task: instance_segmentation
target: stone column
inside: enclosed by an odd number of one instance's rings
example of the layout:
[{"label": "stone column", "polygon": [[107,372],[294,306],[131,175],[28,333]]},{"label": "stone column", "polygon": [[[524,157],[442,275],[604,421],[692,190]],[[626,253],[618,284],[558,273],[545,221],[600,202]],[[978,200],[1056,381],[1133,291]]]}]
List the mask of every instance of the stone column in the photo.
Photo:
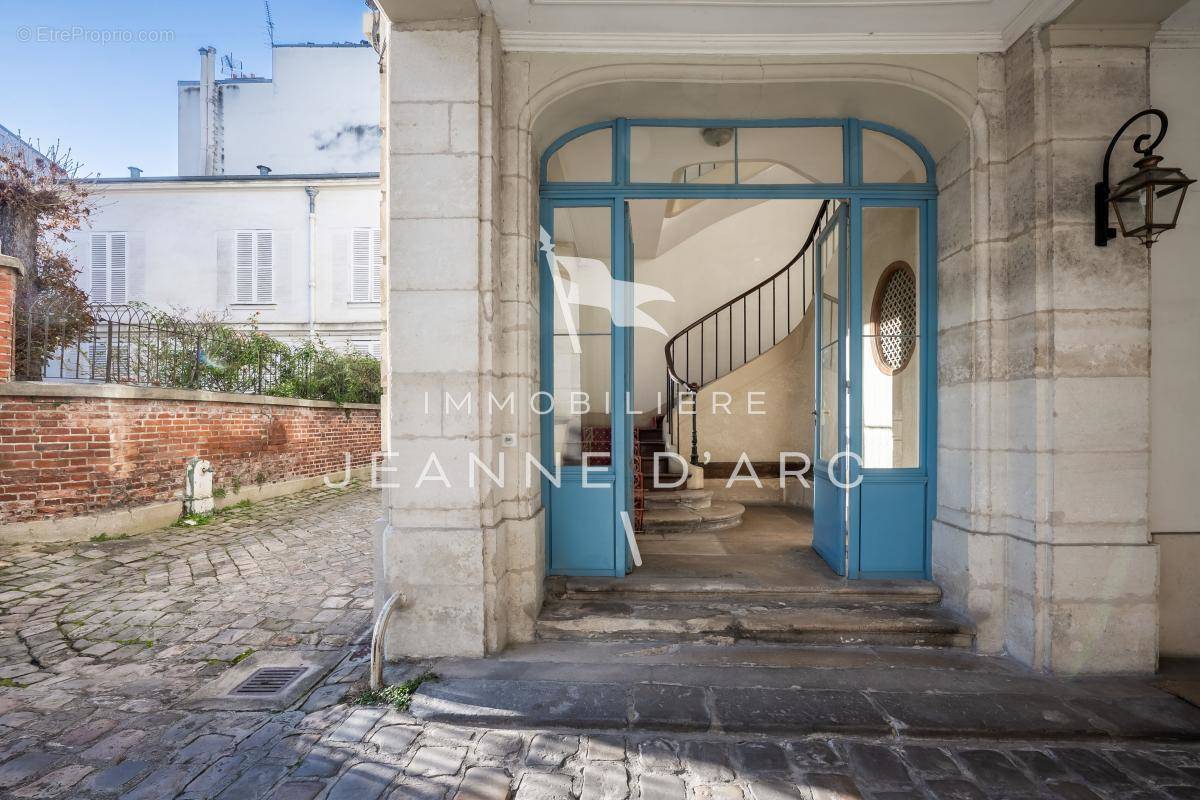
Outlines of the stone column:
[{"label": "stone column", "polygon": [[387,389],[385,397],[387,468],[383,473],[386,525],[377,544],[379,601],[401,589],[410,605],[394,615],[388,635],[388,656],[482,655],[506,644],[503,522],[497,510],[499,501],[478,463],[497,471],[497,448],[486,403],[496,378],[493,362],[498,332],[494,308],[494,198],[499,178],[494,149],[496,119],[493,100],[498,44],[490,19],[476,17],[391,24],[386,34],[383,120],[385,128],[383,169],[386,267]]},{"label": "stone column", "polygon": [[17,281],[24,273],[23,264],[14,257],[0,254],[0,383],[11,381],[14,375],[15,355],[15,329],[14,324],[16,288]]},{"label": "stone column", "polygon": [[[948,597],[978,621],[984,650],[1004,651],[1037,668],[1058,673],[1149,672],[1157,662],[1157,554],[1149,535],[1149,259],[1144,247],[1121,238],[1100,249],[1093,244],[1093,188],[1109,138],[1127,118],[1148,105],[1147,49],[1110,32],[1048,29],[1029,33],[1003,55],[1003,111],[992,119],[992,174],[1000,190],[988,209],[995,243],[987,275],[975,275],[976,320],[942,348],[942,398],[959,395],[983,424],[943,439],[939,465],[939,508],[935,539],[939,578],[949,585]],[[1126,141],[1113,162],[1119,178],[1133,157]],[[967,387],[960,393],[946,387],[958,383]]]}]

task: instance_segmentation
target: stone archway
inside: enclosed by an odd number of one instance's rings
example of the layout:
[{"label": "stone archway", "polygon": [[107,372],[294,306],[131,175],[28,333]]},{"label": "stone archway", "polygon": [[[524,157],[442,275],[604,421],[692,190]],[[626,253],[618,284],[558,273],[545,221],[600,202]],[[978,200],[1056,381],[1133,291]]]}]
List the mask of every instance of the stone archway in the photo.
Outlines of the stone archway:
[{"label": "stone archway", "polygon": [[[501,171],[518,179],[505,182],[500,203],[528,223],[537,218],[537,159],[542,149],[559,135],[579,125],[615,116],[687,116],[679,102],[704,108],[707,116],[757,117],[836,116],[851,108],[904,129],[930,147],[938,163],[941,192],[939,282],[944,284],[940,331],[943,371],[964,376],[954,394],[970,393],[969,402],[951,402],[942,416],[945,427],[980,434],[964,449],[979,450],[988,448],[989,385],[973,373],[971,365],[990,358],[990,340],[972,341],[966,351],[959,340],[964,327],[984,322],[989,312],[986,300],[992,257],[992,209],[991,138],[1002,110],[1000,88],[983,81],[974,93],[945,77],[907,65],[858,62],[739,64],[629,61],[593,64],[560,72],[544,85],[523,84],[523,94],[510,93],[502,110],[502,151],[507,158]],[[951,470],[939,480],[955,507],[939,507],[934,532],[934,573],[950,604],[979,622],[979,649],[994,653],[1004,649],[1005,622],[991,610],[1003,606],[1002,595],[989,581],[975,581],[968,566],[979,545],[969,535],[972,519],[989,512],[987,493],[977,490],[989,481],[990,463],[978,458],[965,470]],[[512,238],[505,252],[517,252],[525,266],[536,262],[531,224],[501,233]],[[993,56],[981,57],[980,76],[998,79]],[[510,55],[504,74],[524,72]],[[536,271],[529,283],[530,298],[536,297]],[[887,105],[910,112],[889,116]]]}]

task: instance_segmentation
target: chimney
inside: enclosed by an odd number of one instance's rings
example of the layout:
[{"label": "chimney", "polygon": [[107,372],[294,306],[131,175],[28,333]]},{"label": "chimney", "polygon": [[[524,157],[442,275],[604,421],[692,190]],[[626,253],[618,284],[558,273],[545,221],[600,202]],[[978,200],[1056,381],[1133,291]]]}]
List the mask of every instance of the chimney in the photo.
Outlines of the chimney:
[{"label": "chimney", "polygon": [[143,171],[141,168],[134,166],[128,166],[129,174],[130,179],[140,179],[142,175]]},{"label": "chimney", "polygon": [[216,158],[215,123],[216,88],[215,83],[215,47],[209,46],[200,49],[201,63],[200,87],[201,93],[201,121],[200,144],[202,155],[202,175],[215,175]]},{"label": "chimney", "polygon": [[260,164],[255,166],[258,171],[260,176],[268,176],[271,172],[271,168],[265,165]]}]

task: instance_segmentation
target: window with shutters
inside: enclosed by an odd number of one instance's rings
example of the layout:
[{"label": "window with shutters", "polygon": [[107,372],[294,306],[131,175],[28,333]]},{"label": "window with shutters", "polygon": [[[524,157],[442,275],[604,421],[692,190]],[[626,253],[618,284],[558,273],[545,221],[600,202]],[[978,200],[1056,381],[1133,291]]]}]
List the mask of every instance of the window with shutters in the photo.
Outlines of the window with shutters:
[{"label": "window with shutters", "polygon": [[269,230],[245,230],[235,232],[235,303],[257,304],[273,303],[273,232]]},{"label": "window with shutters", "polygon": [[379,302],[380,295],[381,245],[380,230],[376,228],[357,228],[352,230],[351,243],[351,276],[351,302]]},{"label": "window with shutters", "polygon": [[377,358],[381,358],[381,339],[352,339],[349,344],[354,351]]},{"label": "window with shutters", "polygon": [[127,301],[127,235],[123,232],[91,233],[90,247],[91,285],[89,294],[93,302],[103,303],[122,304]]}]

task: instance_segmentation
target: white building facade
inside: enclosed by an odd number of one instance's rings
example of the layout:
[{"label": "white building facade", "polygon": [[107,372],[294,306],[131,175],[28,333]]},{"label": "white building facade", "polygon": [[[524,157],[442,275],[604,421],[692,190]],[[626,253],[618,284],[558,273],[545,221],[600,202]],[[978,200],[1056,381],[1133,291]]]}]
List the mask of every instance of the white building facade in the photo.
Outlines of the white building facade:
[{"label": "white building facade", "polygon": [[[736,155],[671,165],[681,177],[638,186],[637,167],[666,151],[639,144],[639,127],[689,127],[713,149],[757,125],[841,127],[851,168],[825,192],[772,186],[778,197],[847,197],[849,213],[920,194],[861,173],[866,131],[889,132],[925,158],[929,223],[916,258],[929,260],[923,352],[930,351],[920,423],[929,438],[919,459],[928,477],[926,575],[940,587],[946,606],[972,620],[976,649],[1057,673],[1151,672],[1162,655],[1200,654],[1194,623],[1200,499],[1187,485],[1186,454],[1198,444],[1194,310],[1200,287],[1191,259],[1200,229],[1200,202],[1191,197],[1178,224],[1152,251],[1127,238],[1094,245],[1093,189],[1108,142],[1129,116],[1153,105],[1173,120],[1160,154],[1192,175],[1200,173],[1192,85],[1200,60],[1200,10],[1195,2],[1117,3],[1007,0],[852,4],[473,1],[382,1],[382,60],[387,442],[393,470],[378,547],[378,606],[395,591],[410,600],[390,621],[390,655],[481,655],[534,638],[548,574],[599,575],[600,571],[554,568],[558,503],[578,503],[543,481],[520,481],[525,456],[555,451],[560,432],[532,411],[559,354],[543,228],[567,229],[558,208],[603,207],[612,237],[595,237],[615,265],[635,263],[620,206],[633,200],[694,195],[688,174],[729,182],[728,196],[739,196]],[[516,397],[515,414],[462,413],[420,398],[447,392]],[[593,169],[565,177],[544,159],[592,134]],[[511,477],[502,487],[464,479],[476,461]],[[1134,160],[1128,136],[1113,163],[1118,180]],[[432,453],[451,480],[426,482]],[[614,344],[612,374],[631,374]],[[574,519],[609,512],[577,504]],[[630,435],[613,414],[611,441]],[[862,292],[852,258],[849,297]],[[607,521],[590,533],[609,536]]]},{"label": "white building facade", "polygon": [[378,158],[378,69],[376,52],[367,44],[273,46],[273,78],[237,77],[214,79],[215,49],[201,49],[201,80],[179,82],[179,176],[149,177],[132,166],[129,178],[96,180],[96,203],[88,228],[72,235],[72,246],[83,287],[97,303],[143,302],[161,309],[254,324],[274,336],[294,341],[317,336],[330,345],[380,353],[380,246]]}]

